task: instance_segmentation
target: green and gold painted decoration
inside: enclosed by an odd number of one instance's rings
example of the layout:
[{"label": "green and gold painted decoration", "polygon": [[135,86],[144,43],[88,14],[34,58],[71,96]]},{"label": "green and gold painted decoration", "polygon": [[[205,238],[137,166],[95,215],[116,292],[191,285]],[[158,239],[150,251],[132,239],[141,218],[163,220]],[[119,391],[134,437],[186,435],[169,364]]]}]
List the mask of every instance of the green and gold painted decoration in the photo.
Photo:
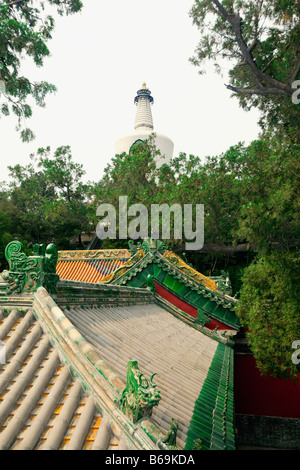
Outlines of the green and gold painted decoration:
[{"label": "green and gold painted decoration", "polygon": [[131,253],[126,249],[105,249],[103,250],[76,250],[58,251],[58,261],[75,260],[80,260],[109,259],[126,260],[130,258]]},{"label": "green and gold painted decoration", "polygon": [[155,374],[152,375],[149,381],[146,378],[143,373],[139,370],[137,361],[129,361],[127,365],[127,384],[121,395],[119,408],[125,415],[135,423],[141,419],[152,415],[152,408],[158,405],[161,398],[160,393],[156,388],[156,384],[153,384],[152,380]]},{"label": "green and gold painted decoration", "polygon": [[164,258],[172,263],[177,269],[181,270],[184,274],[200,284],[213,291],[217,290],[217,283],[209,278],[200,273],[194,269],[186,263],[178,256],[174,253],[170,251],[166,250],[163,255]]},{"label": "green and gold painted decoration", "polygon": [[7,295],[15,294],[30,293],[36,291],[39,286],[45,287],[50,294],[56,293],[56,287],[59,277],[56,273],[56,267],[58,255],[56,246],[52,243],[47,246],[43,244],[35,244],[33,247],[33,256],[27,256],[23,251],[23,246],[21,242],[16,240],[9,243],[5,250],[5,256],[9,265],[9,270],[2,273],[2,279],[7,282]]},{"label": "green and gold painted decoration", "polygon": [[[231,328],[237,329],[241,326],[239,320],[234,311],[237,300],[230,295],[231,289],[228,273],[222,271],[222,275],[211,279],[197,271],[184,260],[170,250],[164,241],[149,238],[135,244],[132,240],[129,245],[132,256],[121,266],[102,280],[101,284],[125,285],[132,287],[147,288],[158,295],[159,286],[198,310],[200,308],[203,314],[199,313],[196,323],[203,325],[214,320],[220,321]],[[155,283],[154,291],[151,277]]]},{"label": "green and gold painted decoration", "polygon": [[145,252],[141,249],[139,249],[129,260],[113,272],[104,278],[101,282],[102,284],[116,283],[118,279],[129,271],[130,271],[130,269],[135,267],[138,262],[144,258],[145,254]]}]

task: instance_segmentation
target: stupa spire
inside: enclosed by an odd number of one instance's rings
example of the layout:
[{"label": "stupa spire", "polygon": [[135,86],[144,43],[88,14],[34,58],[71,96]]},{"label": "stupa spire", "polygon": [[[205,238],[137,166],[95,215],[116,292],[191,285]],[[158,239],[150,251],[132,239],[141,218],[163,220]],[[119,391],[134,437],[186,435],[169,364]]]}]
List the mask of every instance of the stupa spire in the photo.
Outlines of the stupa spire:
[{"label": "stupa spire", "polygon": [[[137,92],[134,102],[137,106],[136,117],[135,122],[134,131],[118,139],[115,144],[115,151],[116,155],[121,155],[123,152],[130,153],[133,146],[138,142],[145,142],[154,133],[153,128],[154,129],[152,116],[151,105],[154,101],[150,91],[147,87],[146,83],[143,83],[141,88]],[[158,168],[165,163],[169,163],[173,155],[174,145],[173,141],[168,137],[155,130],[155,142],[156,148],[160,151],[160,155],[156,157],[156,164]]]},{"label": "stupa spire", "polygon": [[147,88],[146,83],[143,83],[141,89],[137,91],[137,95],[134,100],[134,102],[137,106],[137,110],[136,115],[135,124],[134,129],[143,128],[153,130],[153,121],[152,117],[151,104],[155,101],[151,95],[151,91]]}]

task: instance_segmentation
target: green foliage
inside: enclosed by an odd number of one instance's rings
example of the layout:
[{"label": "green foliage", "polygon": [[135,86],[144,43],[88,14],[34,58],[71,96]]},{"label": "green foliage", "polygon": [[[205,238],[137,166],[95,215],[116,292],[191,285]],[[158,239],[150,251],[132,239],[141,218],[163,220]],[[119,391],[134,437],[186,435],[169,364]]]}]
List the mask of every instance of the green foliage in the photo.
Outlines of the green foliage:
[{"label": "green foliage", "polygon": [[292,364],[292,343],[300,337],[300,321],[299,317],[300,301],[298,293],[300,280],[299,261],[299,251],[272,253],[260,258],[246,269],[243,279],[243,287],[236,311],[241,320],[243,326],[247,328],[251,347],[260,370],[263,374],[286,378],[297,377],[300,371],[299,366]]},{"label": "green foliage", "polygon": [[82,2],[78,0],[54,0],[29,2],[25,0],[4,0],[0,6],[0,84],[4,84],[4,89],[0,95],[0,108],[2,115],[7,116],[13,113],[17,118],[17,128],[23,141],[29,141],[34,138],[34,134],[26,125],[26,120],[32,116],[32,109],[29,102],[32,97],[36,104],[41,107],[45,107],[45,99],[48,94],[57,91],[55,86],[45,81],[33,82],[28,78],[23,76],[21,70],[22,62],[26,56],[31,58],[37,67],[42,67],[45,58],[49,56],[50,52],[46,44],[51,37],[55,26],[54,18],[47,9],[54,6],[60,15],[66,15],[78,12],[82,7]]},{"label": "green foliage", "polygon": [[[0,245],[4,247],[13,238],[21,238],[31,245],[35,242],[51,241],[56,243],[59,249],[69,249],[74,236],[80,238],[81,232],[94,231],[98,221],[95,208],[102,203],[111,203],[117,210],[120,196],[128,195],[128,206],[137,203],[144,204],[151,215],[151,204],[204,204],[205,212],[205,246],[209,248],[204,252],[186,252],[186,260],[205,275],[220,275],[222,268],[229,272],[234,294],[240,293],[240,301],[238,313],[250,333],[251,346],[263,373],[271,373],[277,376],[289,376],[293,373],[289,353],[291,338],[296,339],[299,331],[295,319],[296,308],[295,304],[298,266],[293,251],[299,239],[298,195],[299,155],[298,146],[293,140],[272,134],[263,137],[247,146],[241,143],[232,147],[220,156],[208,157],[203,161],[192,155],[181,154],[168,165],[157,168],[155,162],[157,151],[152,137],[149,141],[139,145],[129,154],[117,155],[107,167],[101,180],[93,184],[82,184],[83,166],[73,162],[70,147],[61,146],[52,154],[50,148],[39,148],[27,166],[17,165],[9,168],[12,180],[9,188],[2,187],[0,194]],[[172,249],[184,257],[184,240],[174,240],[172,227],[171,239],[166,241]],[[103,240],[101,248],[127,248],[128,240]],[[242,256],[238,251],[238,246],[247,246],[249,251]],[[284,329],[287,333],[283,348],[281,333]],[[250,264],[256,253],[257,263]],[[210,251],[210,244],[215,248]]]},{"label": "green foliage", "polygon": [[[136,203],[144,204],[150,210],[151,204],[155,203],[157,197],[159,197],[157,184],[158,170],[156,169],[155,158],[159,153],[155,147],[153,134],[145,143],[139,143],[134,146],[129,154],[123,153],[112,158],[112,162],[105,167],[104,175],[100,182],[93,185],[91,189],[91,194],[92,204],[96,207],[101,204],[108,203],[113,205],[116,210],[117,220],[119,216],[119,196],[128,196],[127,204],[129,206]],[[102,242],[102,248],[128,248],[128,240],[113,240],[107,239]],[[95,216],[92,221],[96,225],[99,220]]]},{"label": "green foliage", "polygon": [[249,147],[249,154],[245,168],[243,185],[245,198],[240,210],[239,226],[238,231],[240,237],[250,241],[261,250],[267,250],[272,246],[278,245],[282,248],[290,247],[300,238],[298,209],[299,195],[299,184],[300,156],[299,145],[287,139],[273,137],[253,142]]},{"label": "green foliage", "polygon": [[54,153],[54,158],[49,158],[50,150],[49,146],[45,149],[41,148],[37,150],[38,167],[43,168],[45,177],[48,183],[55,191],[57,196],[61,196],[70,203],[73,200],[84,199],[84,194],[82,185],[80,182],[85,173],[83,169],[83,165],[75,163],[72,160],[71,148],[68,146],[60,146]]},{"label": "green foliage", "polygon": [[[205,210],[205,246],[214,245],[214,251],[186,253],[187,261],[204,274],[218,276],[223,268],[230,274],[234,295],[239,293],[241,300],[239,313],[244,322],[255,332],[251,336],[251,346],[263,373],[287,377],[293,374],[290,361],[291,338],[296,339],[299,333],[295,320],[295,308],[287,312],[295,297],[297,264],[288,265],[287,261],[299,239],[298,194],[299,182],[299,149],[297,143],[285,136],[266,134],[246,147],[242,142],[232,147],[220,156],[210,157],[203,161],[192,155],[181,154],[169,164],[157,169],[153,157],[146,146],[141,145],[137,154],[116,156],[111,165],[107,167],[104,177],[94,189],[95,204],[106,202],[118,207],[118,196],[129,195],[128,204],[143,203],[150,210],[151,204],[194,204],[203,203]],[[183,240],[175,240],[168,241],[171,248],[183,255],[184,247]],[[272,303],[274,298],[274,307],[270,308],[269,317],[262,316],[266,299]],[[257,269],[262,281],[257,292],[252,288]],[[243,256],[231,256],[239,246],[249,247]],[[266,260],[272,260],[272,274],[278,266],[278,274],[274,277],[266,268]],[[112,247],[124,242],[104,240],[105,246]],[[282,330],[289,332],[282,347]],[[282,276],[284,280],[279,292],[279,281]],[[269,329],[273,318],[275,328]],[[255,257],[255,252],[258,262],[250,264]],[[279,321],[279,311],[285,312]],[[292,284],[294,290],[288,290]]]},{"label": "green foliage", "polygon": [[[222,60],[229,61],[229,83],[225,86],[237,96],[243,109],[258,108],[261,112],[262,135],[248,146],[241,143],[231,147],[221,155],[208,157],[204,160],[183,153],[158,169],[154,160],[159,154],[152,135],[146,143],[138,143],[128,154],[116,155],[108,165],[100,182],[83,184],[84,168],[73,161],[69,145],[60,147],[51,155],[50,147],[38,149],[28,165],[10,167],[11,184],[0,188],[0,269],[7,267],[3,255],[5,246],[16,237],[23,240],[25,253],[33,243],[55,242],[60,250],[72,248],[71,240],[85,232],[94,232],[97,224],[96,206],[107,202],[118,208],[119,196],[128,196],[128,206],[136,203],[145,204],[150,215],[151,204],[205,204],[205,252],[186,252],[186,260],[205,275],[217,275],[224,269],[229,272],[234,294],[239,293],[240,297],[237,312],[249,333],[250,344],[262,373],[282,377],[297,376],[297,371],[291,360],[291,343],[299,337],[299,297],[296,292],[299,284],[299,256],[295,248],[299,243],[299,140],[300,132],[299,107],[292,102],[293,82],[300,79],[299,32],[300,3],[295,0],[271,0],[242,2],[238,0],[195,0],[190,14],[202,37],[191,61],[203,71],[207,61],[213,62],[218,72],[222,72]],[[22,140],[31,141],[35,136],[25,123],[32,113],[30,98],[39,106],[44,106],[47,95],[56,91],[55,86],[44,81],[36,83],[21,74],[22,59],[30,57],[38,68],[51,53],[47,46],[55,27],[54,17],[48,13],[54,8],[61,16],[76,13],[82,8],[81,0],[33,0],[2,0],[0,8],[0,113],[4,116],[15,115]],[[184,240],[175,240],[171,231],[171,239],[166,241],[173,250],[184,256]],[[127,248],[127,240],[103,240],[102,248]],[[246,247],[247,251],[238,251],[239,247]]]},{"label": "green foliage", "polygon": [[139,153],[127,155],[116,156],[111,164],[106,168],[104,177],[94,188],[95,203],[110,203],[118,207],[119,196],[128,195],[128,204],[142,203],[150,210],[152,204],[190,204],[205,204],[205,242],[222,246],[233,246],[242,243],[252,244],[258,250],[268,250],[275,246],[288,247],[299,239],[299,226],[297,214],[299,170],[299,147],[289,139],[266,135],[263,139],[252,142],[249,146],[239,143],[220,156],[209,157],[202,163],[199,158],[192,155],[181,154],[168,165],[163,165],[160,169],[156,169],[153,155],[141,145]]},{"label": "green foliage", "polygon": [[151,136],[146,143],[140,143],[136,144],[129,154],[123,153],[112,158],[112,162],[105,169],[103,178],[94,189],[94,194],[98,203],[110,203],[117,207],[120,196],[128,195],[128,204],[141,203],[146,205],[152,200],[157,191],[155,179],[157,172],[154,158],[159,153],[156,149],[154,143],[154,136]]},{"label": "green foliage", "polygon": [[[234,291],[240,291],[240,299],[237,311],[249,331],[251,346],[262,373],[282,377],[296,376],[297,372],[291,361],[291,344],[300,334],[299,324],[297,320],[297,283],[299,286],[299,265],[297,255],[293,250],[299,244],[299,144],[300,128],[299,109],[291,98],[296,89],[294,82],[300,79],[300,3],[295,0],[274,0],[242,2],[238,0],[195,0],[190,15],[200,31],[201,39],[191,61],[203,73],[207,62],[213,63],[217,72],[222,73],[223,64],[229,67],[227,88],[237,97],[242,108],[246,110],[256,107],[261,111],[260,124],[264,133],[247,147],[241,144],[230,149],[219,158],[209,159],[200,180],[196,171],[201,196],[206,208],[205,235],[210,241],[237,245],[245,242],[253,252],[257,252],[257,260],[248,267],[244,259],[236,265],[225,267],[233,277]],[[207,181],[207,185],[202,193],[203,181]],[[209,165],[212,173],[207,172]]]},{"label": "green foliage", "polygon": [[[53,157],[50,156],[50,148],[45,149],[39,148],[36,156],[31,154],[31,162],[26,166],[17,165],[13,167],[9,167],[11,180],[9,193],[5,195],[6,199],[5,204],[7,215],[7,223],[0,221],[1,229],[16,237],[26,241],[31,244],[35,242],[41,243],[46,240],[55,242],[60,249],[69,248],[71,239],[75,236],[79,236],[84,231],[88,230],[90,225],[88,214],[91,209],[87,202],[86,194],[88,194],[89,187],[81,182],[84,174],[83,166],[73,162],[69,146],[62,146],[55,151]],[[4,218],[6,213],[4,211],[2,217]],[[6,227],[9,220],[10,226]]]},{"label": "green foliage", "polygon": [[289,127],[289,131],[293,133],[295,139],[299,140],[299,113],[296,106],[292,102],[291,97],[296,88],[293,82],[300,78],[300,32],[299,28],[300,12],[300,3],[296,0],[283,1],[279,0],[271,0],[242,2],[238,0],[228,0],[221,2],[214,0],[195,0],[190,13],[194,24],[200,29],[201,39],[190,62],[199,67],[202,74],[205,69],[206,61],[213,63],[217,72],[223,72],[222,67],[224,60],[229,66],[229,82],[226,86],[236,94],[242,107],[247,110],[256,107],[262,111],[261,125],[266,128],[270,125],[276,128]]}]

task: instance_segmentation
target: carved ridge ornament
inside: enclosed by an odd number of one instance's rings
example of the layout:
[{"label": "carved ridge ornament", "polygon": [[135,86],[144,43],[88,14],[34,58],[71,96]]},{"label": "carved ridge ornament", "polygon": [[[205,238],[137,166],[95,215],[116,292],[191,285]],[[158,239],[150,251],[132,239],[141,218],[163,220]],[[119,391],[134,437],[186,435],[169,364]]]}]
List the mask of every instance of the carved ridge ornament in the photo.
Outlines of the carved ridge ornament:
[{"label": "carved ridge ornament", "polygon": [[176,445],[176,440],[178,428],[178,422],[172,418],[171,417],[171,421],[169,430],[165,437],[161,441],[169,447],[170,447],[174,450],[179,450],[179,449]]},{"label": "carved ridge ornament", "polygon": [[197,309],[197,316],[195,320],[195,324],[198,324],[202,326],[203,328],[206,324],[207,323],[212,322],[211,318],[205,313],[200,309]]},{"label": "carved ridge ornament", "polygon": [[58,253],[58,259],[59,261],[63,260],[67,260],[72,259],[70,260],[99,259],[130,259],[130,252],[125,249],[117,249],[115,250],[82,250],[60,251]]},{"label": "carved ridge ornament", "polygon": [[181,259],[171,251],[164,251],[163,257],[187,276],[191,277],[194,281],[198,282],[213,291],[217,290],[217,286],[216,282],[203,275],[188,265]]},{"label": "carved ridge ornament", "polygon": [[56,293],[56,287],[59,277],[56,273],[56,267],[58,255],[56,246],[52,243],[47,246],[40,244],[33,245],[33,256],[27,256],[23,251],[23,246],[21,242],[17,241],[12,241],[7,246],[5,250],[5,256],[9,265],[9,271],[2,272],[2,279],[8,283],[7,294],[17,293],[17,294],[34,292],[39,286],[44,286],[50,294]]},{"label": "carved ridge ornament", "polygon": [[135,423],[145,417],[150,417],[152,413],[152,408],[158,404],[161,398],[160,393],[156,388],[156,384],[153,384],[152,380],[156,373],[152,374],[149,382],[146,378],[143,373],[139,370],[137,361],[129,361],[127,365],[127,384],[122,393],[119,406],[120,410],[130,419]]},{"label": "carved ridge ornament", "polygon": [[101,280],[101,283],[106,284],[110,283],[113,281],[115,281],[126,273],[133,267],[135,267],[138,261],[145,257],[145,252],[141,249],[135,254],[125,263],[110,274],[108,276]]}]

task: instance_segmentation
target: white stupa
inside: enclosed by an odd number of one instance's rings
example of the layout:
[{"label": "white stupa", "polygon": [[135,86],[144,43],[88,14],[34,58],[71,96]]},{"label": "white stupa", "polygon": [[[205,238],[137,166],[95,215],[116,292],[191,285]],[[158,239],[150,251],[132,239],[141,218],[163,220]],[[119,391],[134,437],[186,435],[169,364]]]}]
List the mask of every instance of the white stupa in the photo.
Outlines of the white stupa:
[{"label": "white stupa", "polygon": [[155,141],[157,149],[160,149],[161,156],[157,157],[157,166],[159,167],[165,163],[169,163],[173,155],[174,148],[174,144],[170,138],[154,130],[151,107],[154,101],[153,97],[151,95],[151,91],[146,87],[146,83],[143,83],[142,88],[137,91],[137,96],[135,97],[134,102],[137,106],[136,118],[134,128],[135,129],[132,133],[118,139],[115,144],[115,153],[118,155],[124,152],[129,153],[132,146],[139,141],[145,141],[153,133],[155,133],[156,137]]}]

